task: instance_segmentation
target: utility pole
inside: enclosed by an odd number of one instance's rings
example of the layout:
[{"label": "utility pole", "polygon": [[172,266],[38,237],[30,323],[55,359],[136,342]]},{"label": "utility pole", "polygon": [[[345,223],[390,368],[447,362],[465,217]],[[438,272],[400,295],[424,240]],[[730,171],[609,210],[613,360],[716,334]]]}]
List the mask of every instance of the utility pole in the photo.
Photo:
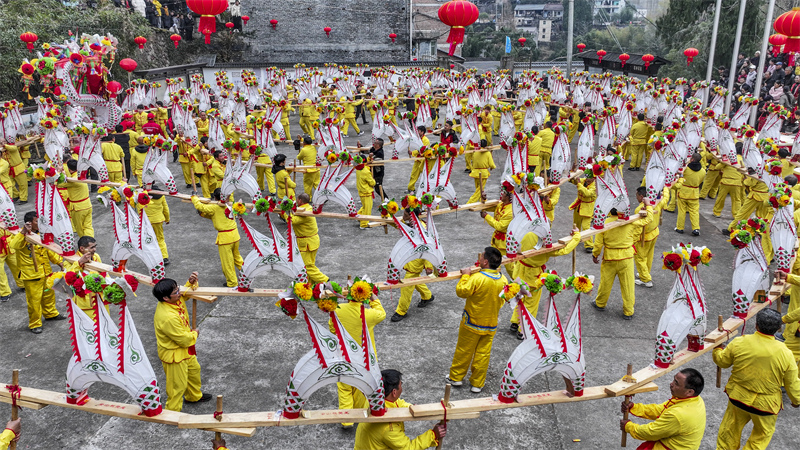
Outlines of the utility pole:
[{"label": "utility pole", "polygon": [[732,58],[727,89],[728,91],[725,102],[724,110],[726,114],[730,115],[731,101],[733,91],[734,81],[736,77],[736,69],[737,59],[739,52],[744,16],[746,5],[746,0],[740,0],[740,4],[739,13]]},{"label": "utility pole", "polygon": [[[763,80],[763,74],[765,63],[770,32],[772,29],[772,25],[775,2],[775,0],[770,0],[768,6],[765,24],[764,33],[762,37],[762,41],[761,52],[757,72],[756,84],[754,91],[754,96],[759,97]],[[750,126],[755,126],[758,107],[752,108],[749,122]]]},{"label": "utility pole", "polygon": [[[721,9],[721,0],[716,0],[715,13],[712,32],[707,70],[706,79],[705,81],[710,84],[713,68],[717,36],[718,32],[719,20]],[[706,89],[702,105],[704,107],[709,97],[709,89]]]},{"label": "utility pole", "polygon": [[568,10],[569,18],[568,16],[567,55],[567,63],[568,81],[571,82],[573,51],[574,27],[574,0],[568,0]]}]

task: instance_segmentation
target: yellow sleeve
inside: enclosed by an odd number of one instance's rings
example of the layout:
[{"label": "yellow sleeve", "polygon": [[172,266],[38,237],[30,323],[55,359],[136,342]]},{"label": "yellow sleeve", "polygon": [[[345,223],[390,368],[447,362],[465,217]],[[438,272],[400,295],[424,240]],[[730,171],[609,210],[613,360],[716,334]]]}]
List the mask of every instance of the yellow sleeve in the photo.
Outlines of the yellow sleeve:
[{"label": "yellow sleeve", "polygon": [[657,441],[678,434],[681,430],[680,423],[674,415],[667,410],[662,416],[645,425],[639,425],[629,421],[624,428],[634,439],[646,441]]},{"label": "yellow sleeve", "polygon": [[604,233],[600,233],[596,235],[595,236],[595,241],[593,247],[592,255],[595,257],[599,257],[604,245]]},{"label": "yellow sleeve", "polygon": [[573,235],[571,240],[567,243],[565,247],[561,249],[554,252],[552,256],[562,256],[570,253],[578,246],[581,241],[581,237],[580,233],[576,233],[578,234]]},{"label": "yellow sleeve", "polygon": [[457,285],[456,289],[456,293],[458,297],[462,298],[466,298],[473,294],[474,290],[473,282],[472,284],[471,279],[471,275],[463,274],[460,279]]},{"label": "yellow sleeve", "polygon": [[197,196],[191,196],[191,200],[196,209],[204,216],[212,217],[215,211],[212,205],[205,204],[201,202]]},{"label": "yellow sleeve", "polygon": [[376,296],[369,301],[370,309],[365,311],[366,318],[368,326],[372,327],[373,326],[383,321],[386,317],[386,313],[384,309],[380,300]]},{"label": "yellow sleeve", "polygon": [[392,424],[387,427],[383,437],[384,443],[388,448],[395,450],[421,450],[437,446],[438,443],[432,430],[429,430],[412,440],[406,436],[403,428]]},{"label": "yellow sleeve", "polygon": [[713,360],[716,365],[722,368],[729,368],[733,363],[733,353],[732,348],[738,347],[738,341],[742,338],[736,338],[729,343],[726,348],[722,349],[718,347],[713,350],[712,355]]},{"label": "yellow sleeve", "polygon": [[493,159],[492,152],[488,152],[489,154],[489,168],[491,169],[495,169],[496,167],[495,163]]},{"label": "yellow sleeve", "polygon": [[4,450],[7,449],[10,443],[16,436],[13,431],[9,430],[10,429],[5,429],[0,435],[0,450]]},{"label": "yellow sleeve", "polygon": [[63,259],[61,256],[56,253],[49,250],[47,250],[47,254],[48,258],[53,264],[57,264],[57,265],[62,263]]},{"label": "yellow sleeve", "polygon": [[10,241],[10,247],[15,250],[20,250],[26,247],[27,243],[25,237],[22,233],[18,233],[12,237]]},{"label": "yellow sleeve", "polygon": [[514,217],[510,215],[500,220],[497,220],[491,215],[486,214],[485,221],[497,231],[506,232],[510,223],[513,218]]},{"label": "yellow sleeve", "polygon": [[170,212],[169,208],[168,203],[164,197],[161,198],[165,201],[163,201],[163,214],[166,222],[170,222]]},{"label": "yellow sleeve", "polygon": [[650,420],[656,420],[661,414],[664,410],[664,404],[649,404],[635,403],[629,412],[634,415],[634,416]]},{"label": "yellow sleeve", "polygon": [[592,189],[586,188],[583,184],[579,183],[576,186],[581,197],[583,201],[595,201],[597,196],[596,189]]}]

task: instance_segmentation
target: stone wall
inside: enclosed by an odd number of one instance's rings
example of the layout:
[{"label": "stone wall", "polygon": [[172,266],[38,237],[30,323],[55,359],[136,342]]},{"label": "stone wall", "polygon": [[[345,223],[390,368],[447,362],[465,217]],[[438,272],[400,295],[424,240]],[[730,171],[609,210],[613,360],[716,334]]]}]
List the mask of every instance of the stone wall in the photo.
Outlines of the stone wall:
[{"label": "stone wall", "polygon": [[[248,59],[272,62],[373,62],[409,59],[409,0],[248,0],[242,2],[242,14],[251,16],[245,30],[255,32],[255,36],[247,41],[251,50]],[[333,28],[330,37],[326,37],[324,30],[326,26]],[[277,29],[273,30],[270,24],[271,19],[278,20]],[[392,43],[389,37],[390,32],[397,34],[396,42]]]}]

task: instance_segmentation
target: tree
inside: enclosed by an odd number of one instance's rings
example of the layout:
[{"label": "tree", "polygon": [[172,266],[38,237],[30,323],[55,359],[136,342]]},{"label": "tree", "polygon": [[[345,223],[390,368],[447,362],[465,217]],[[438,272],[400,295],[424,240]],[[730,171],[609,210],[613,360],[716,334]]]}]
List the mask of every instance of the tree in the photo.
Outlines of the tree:
[{"label": "tree", "polygon": [[[593,18],[592,14],[593,10],[593,1],[589,0],[574,0],[574,35],[579,36],[589,32],[592,28]],[[569,12],[569,0],[563,0],[564,16],[564,28],[567,29],[567,24]]]}]

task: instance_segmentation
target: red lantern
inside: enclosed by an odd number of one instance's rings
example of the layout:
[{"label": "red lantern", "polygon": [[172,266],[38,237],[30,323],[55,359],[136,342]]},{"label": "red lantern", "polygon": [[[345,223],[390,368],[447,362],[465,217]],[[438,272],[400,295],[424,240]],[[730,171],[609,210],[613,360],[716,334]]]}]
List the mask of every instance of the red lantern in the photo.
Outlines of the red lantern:
[{"label": "red lantern", "polygon": [[602,63],[602,59],[607,53],[606,51],[601,49],[602,50],[598,50],[596,53],[599,58],[599,62]]},{"label": "red lantern", "polygon": [[278,22],[278,20],[274,19],[270,20],[270,22],[273,29],[276,29]]},{"label": "red lantern", "polygon": [[630,59],[630,55],[626,54],[628,53],[624,53],[620,55],[619,54],[619,58],[622,63],[622,67],[624,68],[625,63]]},{"label": "red lantern", "polygon": [[769,37],[768,42],[773,46],[772,50],[774,58],[775,56],[776,58],[781,51],[781,47],[785,44],[787,40],[787,36],[780,34],[774,34]]},{"label": "red lantern", "polygon": [[394,42],[395,44],[396,37],[397,39],[397,34],[395,33],[390,33],[389,36],[393,44]]},{"label": "red lantern", "polygon": [[580,43],[576,46],[579,52],[583,52],[586,47],[587,46],[583,43]]},{"label": "red lantern", "polygon": [[332,28],[330,27],[325,27],[324,30],[328,38],[329,36],[330,38],[330,33],[332,30]]},{"label": "red lantern", "polygon": [[180,35],[176,34],[172,34],[170,37],[170,38],[173,42],[175,46],[175,48],[178,48],[179,43],[181,40],[182,39]]},{"label": "red lantern", "polygon": [[130,73],[134,71],[137,67],[138,63],[134,60],[129,58],[124,58],[126,59],[122,59],[119,63],[119,66],[124,70]]},{"label": "red lantern", "polygon": [[233,32],[233,28],[235,27],[234,23],[230,22],[228,22],[224,25],[229,29],[230,34],[231,33]]},{"label": "red lantern", "polygon": [[454,69],[455,68],[455,64],[450,64],[450,69]]},{"label": "red lantern", "polygon": [[121,90],[122,90],[122,86],[119,82],[115,81],[112,81],[107,83],[106,87],[106,91],[107,91],[110,97],[116,97]]},{"label": "red lantern", "polygon": [[246,26],[248,21],[250,20],[250,17],[246,15],[242,15],[244,16],[241,16],[242,22],[243,20],[243,25],[245,25]]},{"label": "red lantern", "polygon": [[650,68],[649,67],[650,63],[656,58],[651,54],[646,54],[642,56],[642,59],[645,63],[645,68],[646,70]]},{"label": "red lantern", "polygon": [[134,40],[134,41],[139,47],[139,49],[143,49],[144,45],[147,43],[147,39],[141,36],[137,36]]},{"label": "red lantern", "polygon": [[478,19],[479,11],[477,7],[469,1],[463,0],[452,0],[442,5],[438,10],[438,16],[441,22],[451,27],[447,40],[450,44],[449,55],[453,55],[457,45],[463,43],[465,28],[473,23]]},{"label": "red lantern", "polygon": [[519,44],[520,42],[521,47],[524,47],[525,42],[526,44],[527,39],[523,37],[520,37],[518,40]]},{"label": "red lantern", "polygon": [[688,48],[684,50],[684,54],[687,58],[687,66],[692,62],[694,57],[698,56],[699,52],[696,48]]},{"label": "red lantern", "polygon": [[38,40],[38,36],[35,34],[31,32],[26,32],[21,34],[19,38],[23,43],[24,41],[27,45],[27,49],[31,52],[33,51],[34,47],[34,43]]},{"label": "red lantern", "polygon": [[210,44],[210,35],[216,32],[216,20],[215,16],[227,10],[229,5],[228,0],[186,0],[188,8],[201,16],[198,25],[198,31],[205,35],[205,43]]}]

